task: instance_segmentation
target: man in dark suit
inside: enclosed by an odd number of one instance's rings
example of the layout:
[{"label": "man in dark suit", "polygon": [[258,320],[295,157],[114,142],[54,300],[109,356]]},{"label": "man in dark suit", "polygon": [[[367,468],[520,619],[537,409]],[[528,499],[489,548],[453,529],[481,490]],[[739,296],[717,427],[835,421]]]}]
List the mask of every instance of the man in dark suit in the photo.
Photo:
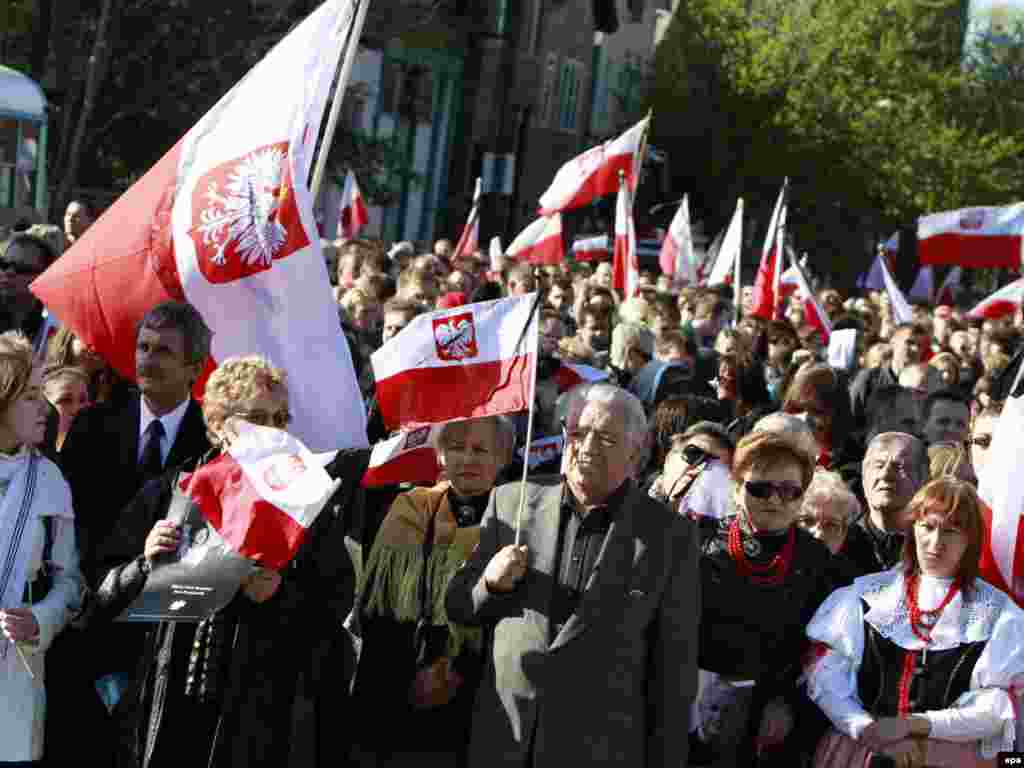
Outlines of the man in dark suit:
[{"label": "man in dark suit", "polygon": [[[192,464],[211,449],[200,407],[191,397],[191,391],[209,356],[211,334],[197,310],[185,303],[167,301],[150,310],[139,324],[136,337],[136,374],[140,393],[116,404],[100,404],[81,411],[73,422],[59,459],[72,491],[83,575],[94,590],[103,574],[98,572],[98,554],[124,508],[148,482],[184,466]],[[124,688],[143,651],[144,626],[116,624],[65,632],[47,655],[49,677],[61,682],[48,697],[47,740],[48,762],[54,765],[70,764],[80,758],[80,746],[66,738],[67,728],[84,730],[94,736],[92,760],[98,765],[111,764],[117,741],[113,723],[97,691],[106,690],[108,708],[120,694],[130,695]]]},{"label": "man in dark suit", "polygon": [[140,393],[121,405],[104,404],[85,409],[75,419],[64,444],[60,462],[73,493],[84,575],[91,579],[94,551],[110,533],[120,512],[146,482],[170,470],[195,461],[211,448],[199,405],[191,397],[191,391],[209,356],[211,334],[200,315],[190,304],[166,302],[149,311],[139,325],[136,340],[136,376]]},{"label": "man in dark suit", "polygon": [[516,535],[520,488],[515,482],[495,489],[483,520],[480,546],[451,582],[445,603],[450,620],[484,627],[488,637],[486,667],[472,726],[469,766],[508,766],[538,768],[573,766],[686,766],[690,708],[696,692],[699,602],[696,535],[691,523],[637,489],[631,480],[647,429],[642,404],[628,392],[607,384],[582,385],[571,393],[566,422],[565,476],[529,482],[519,541]]}]

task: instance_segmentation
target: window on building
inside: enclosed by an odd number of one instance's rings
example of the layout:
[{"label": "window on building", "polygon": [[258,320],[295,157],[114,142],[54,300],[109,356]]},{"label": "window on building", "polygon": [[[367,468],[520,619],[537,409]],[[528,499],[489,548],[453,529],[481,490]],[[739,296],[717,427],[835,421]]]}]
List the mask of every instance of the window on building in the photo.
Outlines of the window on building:
[{"label": "window on building", "polygon": [[559,82],[558,115],[558,128],[563,131],[574,132],[578,131],[583,65],[579,60],[567,60],[562,64]]},{"label": "window on building", "polygon": [[643,62],[641,58],[627,53],[624,59],[618,68],[616,83],[613,90],[616,98],[620,118],[630,119],[636,115],[642,107],[644,95],[644,79]]},{"label": "window on building", "polygon": [[551,124],[555,101],[555,92],[558,70],[558,54],[549,52],[545,60],[538,101],[537,121],[539,125],[546,126]]}]

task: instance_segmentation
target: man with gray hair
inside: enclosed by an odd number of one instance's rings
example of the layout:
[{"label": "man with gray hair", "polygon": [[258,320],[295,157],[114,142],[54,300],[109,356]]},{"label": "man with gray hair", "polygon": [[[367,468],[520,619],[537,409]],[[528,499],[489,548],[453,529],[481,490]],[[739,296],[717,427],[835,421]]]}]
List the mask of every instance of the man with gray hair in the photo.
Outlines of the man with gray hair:
[{"label": "man with gray hair", "polygon": [[451,582],[446,599],[447,618],[457,623],[484,627],[492,640],[474,715],[468,765],[544,768],[565,766],[679,766],[687,764],[690,707],[696,691],[696,651],[699,602],[696,537],[692,524],[635,487],[630,476],[646,435],[646,417],[638,399],[618,387],[603,383],[575,388],[566,407],[563,475],[529,481],[521,516],[519,483],[497,487],[483,516],[480,545]]},{"label": "man with gray hair", "polygon": [[856,524],[850,528],[844,553],[853,561],[862,575],[889,569],[901,561],[905,534],[912,523],[907,514],[907,507],[914,494],[927,482],[929,471],[926,447],[920,439],[904,432],[884,432],[874,437],[868,445],[862,465],[863,488],[867,511]]}]

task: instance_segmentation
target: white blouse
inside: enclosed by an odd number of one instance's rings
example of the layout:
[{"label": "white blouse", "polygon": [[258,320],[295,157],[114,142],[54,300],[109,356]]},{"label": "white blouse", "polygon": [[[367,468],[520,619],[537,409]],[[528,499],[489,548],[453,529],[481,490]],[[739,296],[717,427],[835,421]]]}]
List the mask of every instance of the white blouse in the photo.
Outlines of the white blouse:
[{"label": "white blouse", "polygon": [[[957,699],[952,708],[916,713],[927,718],[931,724],[930,738],[960,742],[981,741],[981,755],[987,759],[1014,748],[1015,712],[1010,690],[1015,681],[1024,679],[1024,613],[1002,592],[978,578],[967,601],[959,591],[943,611],[933,629],[927,650],[946,650],[968,642],[986,642],[970,678],[970,689]],[[907,650],[923,650],[927,645],[911,632],[902,564],[888,571],[859,578],[851,586],[837,590],[821,605],[806,630],[810,639],[828,645],[828,650],[807,673],[809,695],[838,729],[856,740],[874,718],[864,710],[857,691],[857,674],[863,659],[865,620],[883,637]],[[952,580],[922,576],[919,581],[918,603],[925,609],[937,607],[946,595]],[[865,614],[862,601],[869,607]]]}]

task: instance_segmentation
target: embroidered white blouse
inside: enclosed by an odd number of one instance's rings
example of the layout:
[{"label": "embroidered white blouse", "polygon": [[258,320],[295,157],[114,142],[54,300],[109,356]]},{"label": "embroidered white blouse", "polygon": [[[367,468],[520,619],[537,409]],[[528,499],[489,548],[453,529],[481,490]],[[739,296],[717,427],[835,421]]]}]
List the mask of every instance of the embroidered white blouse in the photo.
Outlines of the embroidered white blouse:
[{"label": "embroidered white blouse", "polygon": [[[967,601],[959,591],[941,614],[932,631],[929,650],[946,650],[966,642],[987,642],[973,670],[969,689],[950,708],[919,713],[931,722],[930,738],[960,742],[980,742],[982,757],[991,758],[999,751],[1014,749],[1015,713],[1010,687],[1024,675],[1024,613],[1004,593],[978,578]],[[864,653],[864,621],[871,625],[880,635],[907,650],[923,650],[926,644],[911,632],[902,564],[891,570],[859,578],[850,586],[835,591],[819,608],[806,630],[810,640],[826,644],[829,649],[808,673],[808,693],[839,730],[856,739],[874,718],[864,709],[857,692],[857,675]],[[926,609],[940,605],[952,580],[921,576],[917,602]]]}]

